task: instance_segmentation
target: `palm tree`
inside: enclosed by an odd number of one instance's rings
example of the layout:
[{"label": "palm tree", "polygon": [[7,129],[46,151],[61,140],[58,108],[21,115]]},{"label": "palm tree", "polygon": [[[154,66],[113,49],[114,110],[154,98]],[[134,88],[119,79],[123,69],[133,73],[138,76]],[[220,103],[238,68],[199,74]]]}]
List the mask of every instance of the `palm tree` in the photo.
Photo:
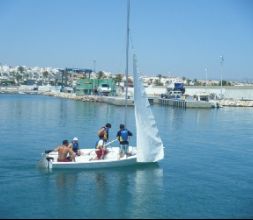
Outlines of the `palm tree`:
[{"label": "palm tree", "polygon": [[155,79],[154,84],[156,86],[162,86],[163,85],[159,79]]},{"label": "palm tree", "polygon": [[17,72],[23,73],[25,69],[23,66],[19,66],[17,70],[19,71]]},{"label": "palm tree", "polygon": [[43,74],[44,83],[45,81],[45,79],[47,79],[49,75],[49,72],[47,71],[43,71],[42,76]]},{"label": "palm tree", "polygon": [[119,85],[119,84],[122,80],[123,79],[123,75],[121,74],[116,74],[115,81],[118,85]]},{"label": "palm tree", "polygon": [[25,70],[26,69],[22,66],[19,66],[17,70],[17,72],[15,76],[18,84],[19,85],[20,80],[24,79],[23,78],[23,74]]},{"label": "palm tree", "polygon": [[23,66],[19,66],[17,69],[17,70],[14,74],[16,81],[16,82],[19,86],[21,79],[22,81],[23,75],[23,73],[25,69]]},{"label": "palm tree", "polygon": [[159,74],[157,76],[159,80],[159,83],[161,83],[161,80],[162,76],[163,75]]},{"label": "palm tree", "polygon": [[101,79],[105,77],[104,72],[102,71],[100,71],[96,74],[98,79]]},{"label": "palm tree", "polygon": [[21,84],[19,83],[22,78],[22,76],[18,71],[15,75],[15,79],[16,79],[18,85]]}]

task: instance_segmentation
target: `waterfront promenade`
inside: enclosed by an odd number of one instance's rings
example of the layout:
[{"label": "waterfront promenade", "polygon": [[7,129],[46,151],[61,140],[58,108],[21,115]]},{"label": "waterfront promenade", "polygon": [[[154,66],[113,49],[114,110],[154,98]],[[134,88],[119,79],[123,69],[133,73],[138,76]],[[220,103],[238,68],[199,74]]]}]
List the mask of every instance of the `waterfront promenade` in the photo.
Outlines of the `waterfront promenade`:
[{"label": "waterfront promenade", "polygon": [[[8,93],[31,94],[35,94],[51,96],[57,97],[77,100],[85,102],[99,102],[112,104],[117,105],[124,105],[124,97],[121,97],[115,96],[116,97],[108,96],[86,95],[78,96],[74,93],[65,93],[58,90],[52,90],[48,87],[43,87],[37,91],[35,91],[28,89],[21,89],[17,85],[12,87],[0,87],[0,93]],[[221,106],[242,107],[253,107],[253,86],[248,86],[246,87],[226,87],[223,89],[224,99],[216,100]],[[165,87],[147,87],[146,91],[149,98],[153,99],[153,103],[157,103],[161,93],[165,91]],[[192,95],[201,92],[206,92],[219,94],[220,88],[216,88],[212,87],[213,88],[197,87],[186,87],[186,93]],[[128,100],[128,105],[132,106],[133,104],[132,98]]]}]

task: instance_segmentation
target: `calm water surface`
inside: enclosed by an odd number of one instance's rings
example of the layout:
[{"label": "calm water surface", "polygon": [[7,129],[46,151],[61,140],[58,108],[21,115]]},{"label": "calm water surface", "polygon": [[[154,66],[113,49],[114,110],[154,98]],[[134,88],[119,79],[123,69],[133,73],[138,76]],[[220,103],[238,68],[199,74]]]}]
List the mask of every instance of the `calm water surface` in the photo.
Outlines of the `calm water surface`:
[{"label": "calm water surface", "polygon": [[[49,172],[35,167],[44,149],[51,149],[57,146],[64,139],[71,140],[74,136],[78,137],[82,146],[94,147],[97,129],[107,122],[112,124],[110,139],[115,139],[119,124],[123,122],[124,108],[105,104],[89,103],[50,97],[27,95],[10,95],[0,94],[0,145],[1,149],[0,162],[0,218],[253,218],[253,108],[248,108],[196,109],[179,109],[154,105],[152,107],[165,147],[165,159],[159,163],[155,165],[92,171],[73,170],[69,171],[65,170]],[[128,128],[135,132],[133,107],[128,108]],[[130,143],[135,144],[136,140],[133,136]]]}]

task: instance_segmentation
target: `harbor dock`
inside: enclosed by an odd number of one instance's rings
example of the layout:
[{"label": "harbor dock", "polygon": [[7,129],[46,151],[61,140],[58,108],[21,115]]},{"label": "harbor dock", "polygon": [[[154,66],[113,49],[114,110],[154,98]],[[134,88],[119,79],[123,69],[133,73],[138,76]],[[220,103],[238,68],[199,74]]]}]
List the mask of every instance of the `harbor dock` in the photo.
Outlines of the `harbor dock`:
[{"label": "harbor dock", "polygon": [[[110,96],[88,95],[84,95],[78,96],[74,93],[68,93],[56,91],[44,90],[33,91],[31,90],[22,90],[17,86],[13,87],[0,87],[0,94],[23,94],[40,95],[44,95],[70,99],[79,100],[85,102],[95,102],[106,103],[121,106],[125,105],[124,97],[120,96]],[[187,100],[188,101],[182,100],[170,100],[160,98],[156,93],[156,95],[152,94],[148,94],[148,97],[150,104],[157,104],[166,106],[170,106],[188,108],[192,108],[193,106],[196,108],[203,108],[202,104],[199,102],[197,106],[193,101]],[[221,106],[240,107],[253,107],[253,100],[249,99],[227,98],[215,101]],[[129,98],[127,105],[130,106],[134,106],[133,98]]]},{"label": "harbor dock", "polygon": [[159,103],[162,105],[166,105],[175,107],[184,108],[213,108],[218,107],[215,103],[211,102],[201,101],[193,101],[181,99],[169,99],[159,98]]}]

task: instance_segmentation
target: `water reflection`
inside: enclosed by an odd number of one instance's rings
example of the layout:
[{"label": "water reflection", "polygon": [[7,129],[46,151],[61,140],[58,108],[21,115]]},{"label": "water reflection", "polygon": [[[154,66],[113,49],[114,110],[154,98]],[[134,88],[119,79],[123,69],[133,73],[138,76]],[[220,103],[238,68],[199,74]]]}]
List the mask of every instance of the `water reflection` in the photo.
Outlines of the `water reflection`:
[{"label": "water reflection", "polygon": [[56,187],[61,190],[62,190],[67,193],[68,193],[68,190],[76,186],[78,178],[78,175],[75,173],[71,172],[67,172],[61,171],[56,173]]},{"label": "water reflection", "polygon": [[131,216],[127,217],[134,218],[138,218],[140,217],[145,218],[149,218],[153,216],[153,217],[161,215],[160,212],[162,209],[163,211],[162,204],[164,204],[164,194],[165,196],[164,188],[163,169],[158,167],[154,167],[148,171],[144,170],[140,170],[136,173],[135,177],[134,186],[133,185],[135,196],[133,200]]},{"label": "water reflection", "polygon": [[212,116],[212,111],[214,111],[217,109],[211,110],[213,109],[198,109],[194,111],[195,115],[196,123],[199,124],[207,124],[211,121],[210,119],[211,114]]},{"label": "water reflection", "polygon": [[[64,170],[60,171],[56,170],[48,174],[55,184],[55,195],[58,206],[69,205],[73,204],[73,201],[79,201],[75,206],[76,211],[75,216],[90,218],[129,218],[142,217],[146,211],[145,209],[150,210],[146,213],[152,212],[155,213],[153,202],[161,203],[163,196],[163,169],[157,164],[148,164],[146,165],[142,165],[129,167],[97,170],[71,170]],[[155,216],[151,214],[150,216]]]},{"label": "water reflection", "polygon": [[[143,213],[143,207],[147,208],[150,204],[150,211],[152,208],[152,201],[160,201],[162,193],[161,189],[163,188],[163,169],[157,164],[147,164],[138,166],[122,168],[113,170],[107,170],[95,173],[96,189],[96,193],[95,191],[96,199],[96,209],[100,210],[104,210],[103,214],[95,216],[101,218],[105,216],[109,216],[112,218],[118,217],[123,218],[141,217]],[[156,195],[155,197],[152,195]]]},{"label": "water reflection", "polygon": [[64,100],[58,100],[60,101],[59,106],[59,111],[58,109],[59,117],[59,126],[62,127],[66,127],[68,119],[68,112],[70,111],[66,111],[67,107],[67,103],[69,103]]},{"label": "water reflection", "polygon": [[[98,208],[99,211],[101,207],[102,209],[104,205],[107,204],[107,200],[109,195],[108,196],[109,191],[108,186],[107,174],[103,172],[97,172],[95,175],[95,187],[96,185],[95,191],[95,195],[97,199],[98,203],[97,202]],[[101,201],[102,203],[98,202]]]}]

